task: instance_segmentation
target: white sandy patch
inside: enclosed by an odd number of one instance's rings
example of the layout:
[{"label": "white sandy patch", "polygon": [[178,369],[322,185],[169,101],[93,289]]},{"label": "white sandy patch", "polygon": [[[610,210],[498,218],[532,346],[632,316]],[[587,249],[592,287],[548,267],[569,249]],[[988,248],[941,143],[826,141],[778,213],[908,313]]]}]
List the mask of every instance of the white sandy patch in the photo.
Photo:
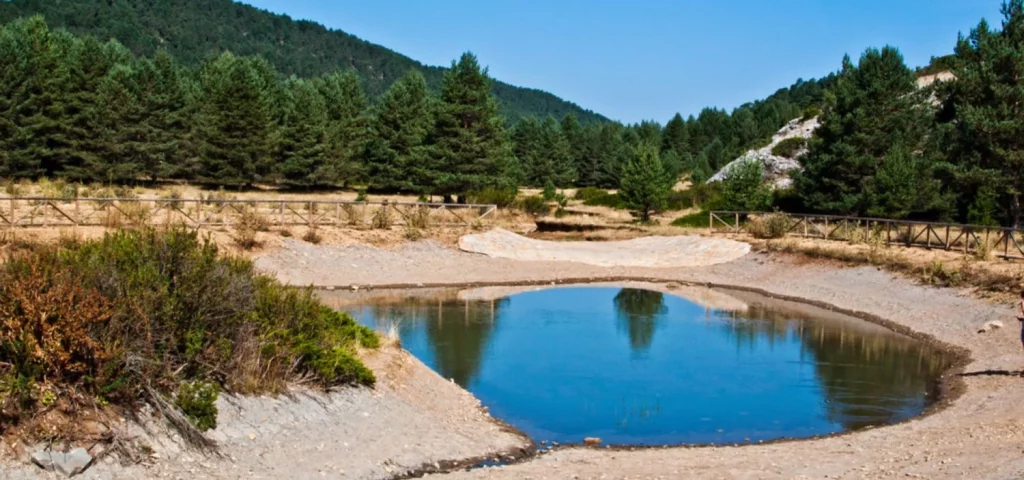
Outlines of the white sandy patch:
[{"label": "white sandy patch", "polygon": [[466,235],[459,240],[459,248],[468,252],[484,254],[491,257],[530,261],[558,261],[573,262],[605,267],[691,267],[712,265],[731,261],[746,255],[750,250],[749,244],[727,239],[692,236],[645,237],[622,241],[598,242],[555,242],[531,239],[500,228],[496,228],[485,233]]}]

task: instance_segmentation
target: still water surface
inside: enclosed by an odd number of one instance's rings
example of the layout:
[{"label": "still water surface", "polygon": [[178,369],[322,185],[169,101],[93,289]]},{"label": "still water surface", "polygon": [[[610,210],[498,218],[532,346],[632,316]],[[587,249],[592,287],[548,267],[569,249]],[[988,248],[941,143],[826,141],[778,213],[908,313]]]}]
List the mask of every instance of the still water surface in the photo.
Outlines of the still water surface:
[{"label": "still water surface", "polygon": [[461,300],[454,294],[348,303],[341,307],[369,326],[380,329],[396,323],[404,347],[444,377],[452,379],[476,395],[495,417],[502,419],[539,441],[581,442],[584,437],[601,437],[606,444],[640,445],[732,443],[812,436],[896,422],[918,414],[935,400],[937,378],[952,359],[924,345],[881,328],[810,307],[734,292],[748,308],[712,308],[671,294],[637,288],[577,287],[524,292],[492,300]]}]

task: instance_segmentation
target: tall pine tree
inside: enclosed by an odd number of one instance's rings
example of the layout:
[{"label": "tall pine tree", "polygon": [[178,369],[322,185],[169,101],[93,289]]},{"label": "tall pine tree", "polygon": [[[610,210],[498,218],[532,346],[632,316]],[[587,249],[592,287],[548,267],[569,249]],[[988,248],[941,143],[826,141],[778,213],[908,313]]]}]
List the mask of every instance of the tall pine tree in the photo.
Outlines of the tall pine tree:
[{"label": "tall pine tree", "polygon": [[447,196],[467,193],[507,183],[514,167],[511,147],[497,103],[491,93],[492,81],[472,53],[467,52],[445,73],[436,120],[430,138],[432,144],[429,171],[429,181],[433,192]]},{"label": "tall pine tree", "polygon": [[401,191],[420,191],[428,176],[422,170],[426,163],[425,141],[433,122],[433,100],[430,96],[424,76],[416,70],[411,70],[389,88],[375,111],[366,152],[367,174],[371,184],[379,188]]}]

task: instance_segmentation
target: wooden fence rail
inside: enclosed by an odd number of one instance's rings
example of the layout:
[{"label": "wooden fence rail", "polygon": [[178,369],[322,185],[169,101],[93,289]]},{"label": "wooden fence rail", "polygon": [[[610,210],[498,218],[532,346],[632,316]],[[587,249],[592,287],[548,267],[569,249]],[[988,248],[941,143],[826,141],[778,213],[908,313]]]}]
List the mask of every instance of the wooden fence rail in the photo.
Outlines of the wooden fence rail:
[{"label": "wooden fence rail", "polygon": [[282,199],[181,199],[159,198],[73,198],[35,197],[0,197],[0,228],[104,226],[184,224],[194,227],[229,226],[255,219],[269,226],[349,226],[356,227],[373,225],[375,218],[388,217],[388,225],[417,225],[469,226],[486,221],[497,210],[495,205],[471,204],[380,202],[366,202],[331,200]]},{"label": "wooden fence rail", "polygon": [[877,218],[773,212],[711,211],[709,215],[709,228],[714,232],[740,232],[744,230],[750,218],[774,214],[783,218],[786,235],[849,241],[879,241],[888,246],[894,245],[940,249],[973,253],[983,248],[999,257],[1009,259],[1024,259],[1024,229],[1004,227]]}]

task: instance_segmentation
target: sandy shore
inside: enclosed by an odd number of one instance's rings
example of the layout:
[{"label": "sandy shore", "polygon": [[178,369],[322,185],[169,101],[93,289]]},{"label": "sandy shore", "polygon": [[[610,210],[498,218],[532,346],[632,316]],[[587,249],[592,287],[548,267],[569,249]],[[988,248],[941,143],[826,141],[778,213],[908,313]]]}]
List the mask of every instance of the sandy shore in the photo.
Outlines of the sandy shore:
[{"label": "sandy shore", "polygon": [[[339,478],[384,479],[447,469],[504,454],[518,456],[531,452],[532,442],[493,420],[480,406],[479,401],[463,389],[441,377],[399,347],[383,347],[377,351],[366,352],[363,359],[379,378],[375,388],[342,388],[326,394],[298,389],[283,397],[223,397],[218,400],[218,427],[206,435],[217,442],[220,456],[209,456],[184,447],[161,421],[148,422],[149,433],[133,427],[129,433],[154,450],[154,458],[139,465],[123,466],[111,459],[101,461],[76,478],[89,479],[280,479]],[[0,461],[0,479],[58,478],[24,462]]]},{"label": "sandy shore", "polygon": [[[950,377],[960,394],[933,413],[901,424],[827,438],[753,446],[651,449],[631,451],[576,447],[564,448],[508,466],[438,474],[434,478],[739,478],[1021,478],[1024,474],[1024,417],[1021,412],[1024,382],[1018,375],[1024,366],[1012,308],[968,297],[964,292],[920,286],[873,268],[843,268],[786,256],[752,253],[727,264],[686,268],[601,267],[569,262],[531,262],[486,257],[428,241],[387,249],[363,245],[317,246],[286,239],[279,249],[256,258],[258,267],[296,285],[373,288],[400,285],[411,286],[541,284],[630,279],[682,283],[695,296],[704,284],[728,285],[830,305],[967,352],[971,357],[962,374]],[[345,389],[329,394],[299,394],[291,398],[254,398],[223,400],[221,424],[211,436],[220,443],[224,457],[203,457],[168,444],[153,445],[162,457],[146,465],[124,467],[102,462],[78,478],[396,478],[425,467],[447,469],[446,460],[471,460],[496,451],[519,451],[529,443],[488,417],[473,396],[437,375],[406,353],[392,348],[366,357],[380,379],[376,389]],[[0,461],[0,478],[39,478],[36,467]],[[988,320],[1002,320],[1007,328],[983,334],[975,333]],[[495,294],[481,289],[472,295]]]},{"label": "sandy shore", "polygon": [[[257,265],[294,284],[382,286],[389,285],[497,284],[513,282],[554,282],[607,279],[646,278],[701,284],[710,283],[762,290],[770,294],[810,300],[898,325],[923,337],[965,350],[971,357],[964,374],[950,380],[964,387],[961,395],[935,413],[902,424],[823,439],[737,447],[677,448],[629,451],[568,447],[516,465],[445,474],[455,478],[862,478],[1019,478],[1024,475],[1024,415],[1020,415],[1020,399],[1024,397],[1024,381],[1018,375],[1024,365],[1012,308],[968,297],[964,292],[921,286],[870,267],[844,268],[782,256],[753,253],[731,263],[691,268],[658,268],[595,267],[576,263],[522,262],[466,253],[429,242],[418,242],[391,250],[363,246],[319,247],[297,244],[257,259]],[[1008,327],[982,335],[976,329],[988,320],[1002,320]]]}]

